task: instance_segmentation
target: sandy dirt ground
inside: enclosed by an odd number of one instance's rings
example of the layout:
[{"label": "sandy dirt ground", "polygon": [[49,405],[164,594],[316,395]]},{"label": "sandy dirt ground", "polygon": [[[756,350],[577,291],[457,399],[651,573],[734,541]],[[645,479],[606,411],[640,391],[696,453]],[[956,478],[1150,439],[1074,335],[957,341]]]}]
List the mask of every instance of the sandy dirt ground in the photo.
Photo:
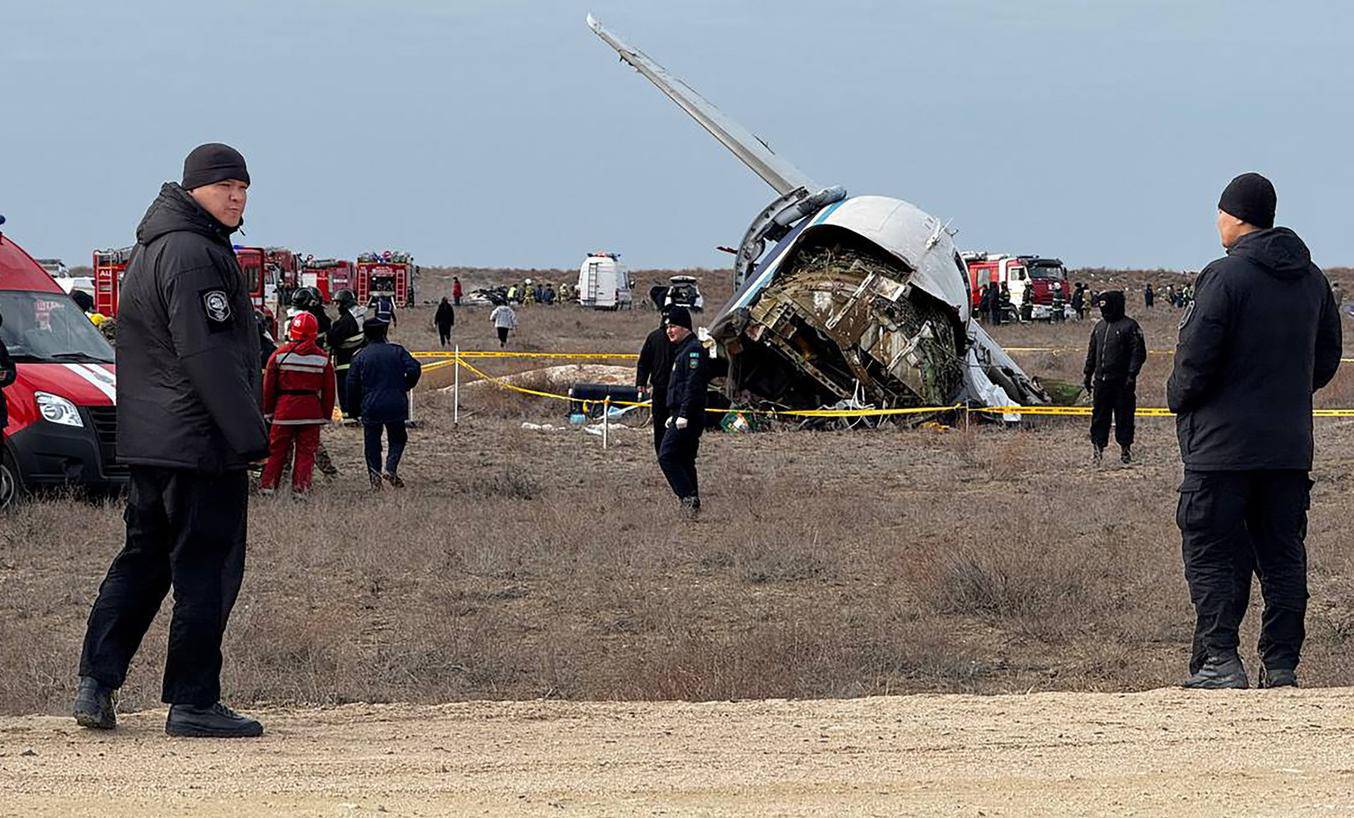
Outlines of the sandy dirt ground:
[{"label": "sandy dirt ground", "polygon": [[1050,693],[1015,696],[930,695],[831,701],[764,701],[733,703],[463,703],[439,706],[351,705],[325,709],[264,708],[265,738],[235,742],[171,739],[162,734],[163,710],[131,714],[114,733],[83,732],[65,717],[0,718],[0,816],[278,815],[329,816],[509,814],[826,815],[1347,815],[1354,814],[1354,689],[1336,689],[1198,693],[1167,689],[1131,694]]}]

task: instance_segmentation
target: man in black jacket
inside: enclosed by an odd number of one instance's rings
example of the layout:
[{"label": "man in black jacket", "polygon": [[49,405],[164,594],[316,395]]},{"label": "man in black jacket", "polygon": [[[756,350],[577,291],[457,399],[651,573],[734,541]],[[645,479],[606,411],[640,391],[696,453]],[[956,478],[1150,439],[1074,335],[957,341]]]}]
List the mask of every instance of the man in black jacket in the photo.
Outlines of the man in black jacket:
[{"label": "man in black jacket", "polygon": [[1332,380],[1342,355],[1339,314],[1322,271],[1312,263],[1307,247],[1291,229],[1273,227],[1277,196],[1266,178],[1250,172],[1232,180],[1220,197],[1217,225],[1226,256],[1209,264],[1198,277],[1195,293],[1182,318],[1174,368],[1167,386],[1168,405],[1177,415],[1178,438],[1185,470],[1176,517],[1182,534],[1185,573],[1197,617],[1189,688],[1247,687],[1249,681],[1237,652],[1239,626],[1249,600],[1251,570],[1259,573],[1265,605],[1259,649],[1264,668],[1260,683],[1267,687],[1294,685],[1302,645],[1307,597],[1305,539],[1313,453],[1312,394]]},{"label": "man in black jacket", "polygon": [[708,373],[705,349],[692,330],[692,321],[689,311],[683,307],[671,307],[667,322],[667,337],[674,347],[666,400],[669,415],[665,424],[666,429],[659,451],[659,464],[671,487],[688,513],[695,515],[701,508],[696,463],[700,439],[704,427]]},{"label": "man in black jacket", "polygon": [[651,401],[651,413],[653,428],[653,441],[655,453],[659,455],[666,430],[666,422],[669,416],[667,405],[667,389],[672,370],[674,346],[668,337],[667,323],[669,307],[663,307],[660,314],[660,325],[648,334],[639,355],[636,371],[636,387],[642,392],[647,390]]},{"label": "man in black jacket", "polygon": [[123,684],[129,665],[168,591],[173,587],[174,601],[161,699],[171,705],[165,730],[172,735],[225,737],[261,735],[262,726],[220,703],[221,640],[243,577],[249,464],[265,457],[268,447],[260,401],[259,337],[247,286],[232,250],[230,236],[241,224],[250,179],[243,156],[229,146],[213,143],[196,147],[185,160],[182,184],[165,183],[137,229],[137,244],[121,287],[117,351],[118,457],[131,466],[125,546],[112,563],[91,611],[80,664],[75,716],[81,726],[109,729],[117,723],[111,694]]},{"label": "man in black jacket", "polygon": [[332,325],[327,334],[329,348],[332,352],[335,365],[336,389],[341,412],[345,422],[356,422],[359,408],[349,404],[346,382],[353,358],[365,345],[365,335],[356,317],[357,301],[351,290],[343,288],[333,295],[340,316]]},{"label": "man in black jacket", "polygon": [[1125,294],[1121,291],[1108,291],[1099,296],[1102,318],[1092,330],[1084,370],[1084,386],[1093,396],[1090,436],[1093,446],[1093,457],[1096,464],[1102,462],[1103,452],[1108,444],[1111,420],[1114,424],[1116,441],[1121,448],[1121,461],[1126,464],[1131,462],[1131,447],[1134,441],[1136,401],[1136,379],[1146,359],[1146,347],[1141,330],[1136,321],[1125,316]]}]

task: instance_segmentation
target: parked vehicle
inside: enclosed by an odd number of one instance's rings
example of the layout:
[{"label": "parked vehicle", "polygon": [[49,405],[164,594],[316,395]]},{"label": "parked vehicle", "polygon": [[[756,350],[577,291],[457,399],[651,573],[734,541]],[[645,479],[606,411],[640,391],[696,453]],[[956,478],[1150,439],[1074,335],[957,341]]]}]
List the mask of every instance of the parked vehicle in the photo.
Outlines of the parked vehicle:
[{"label": "parked vehicle", "polygon": [[116,490],[126,484],[128,471],[116,462],[116,374],[113,349],[63,289],[39,264],[4,234],[0,232],[0,313],[4,317],[0,335],[17,367],[17,381],[2,391],[8,407],[8,423],[0,456],[0,508],[12,504],[27,493],[45,487],[69,486],[94,491]]},{"label": "parked vehicle", "polygon": [[85,292],[92,296],[94,295],[94,281],[92,276],[75,276],[61,259],[49,258],[45,259],[36,259],[37,262],[67,294],[77,290]]},{"label": "parked vehicle", "polygon": [[1054,301],[1064,304],[1070,301],[1071,288],[1066,269],[1059,259],[1027,255],[994,254],[983,252],[969,252],[962,255],[968,271],[973,310],[979,308],[982,285],[1007,283],[1013,305],[1017,310],[1024,305],[1027,294],[1032,300],[1032,319],[1048,319],[1052,317]]},{"label": "parked vehicle", "polygon": [[381,253],[367,253],[359,255],[355,271],[356,296],[359,304],[368,304],[373,296],[382,295],[392,297],[397,307],[413,307],[412,296],[417,268],[411,255],[403,252],[386,250]]},{"label": "parked vehicle", "polygon": [[593,252],[588,255],[580,266],[577,289],[579,305],[586,307],[615,310],[623,308],[629,308],[633,305],[632,282],[619,254],[607,252]]}]

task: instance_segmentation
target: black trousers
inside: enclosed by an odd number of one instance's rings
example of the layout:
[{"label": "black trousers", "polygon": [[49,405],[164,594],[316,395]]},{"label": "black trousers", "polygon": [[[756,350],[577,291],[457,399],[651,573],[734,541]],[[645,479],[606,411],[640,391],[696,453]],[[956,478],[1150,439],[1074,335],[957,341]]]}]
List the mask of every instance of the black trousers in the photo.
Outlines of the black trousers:
[{"label": "black trousers", "polygon": [[1305,541],[1311,484],[1306,471],[1270,470],[1266,471],[1213,472],[1186,471],[1181,487],[1176,521],[1182,533],[1182,548],[1185,573],[1197,617],[1190,671],[1196,671],[1208,655],[1224,655],[1235,651],[1239,643],[1238,632],[1249,602],[1252,571],[1260,577],[1264,607],[1258,650],[1267,669],[1296,669],[1305,635],[1305,613],[1308,596]]},{"label": "black trousers", "polygon": [[249,476],[244,470],[215,475],[159,467],[132,466],[125,520],[127,541],[108,570],[90,614],[78,672],[112,688],[122,687],[132,659],[171,586],[175,592],[161,699],[166,703],[205,706],[220,701],[221,641],[241,584],[244,570]]},{"label": "black trousers", "polygon": [[382,473],[382,435],[383,429],[389,441],[388,453],[385,458],[385,474],[396,475],[408,438],[407,429],[403,421],[392,423],[368,423],[364,422],[364,451],[366,464],[369,470],[378,474]]},{"label": "black trousers", "polygon": [[451,325],[438,325],[438,329],[440,346],[445,348],[450,341],[452,329]]},{"label": "black trousers", "polygon": [[345,367],[341,369],[336,368],[336,395],[342,416],[346,419],[352,417],[353,413],[349,408],[348,392],[346,388],[346,382],[349,368]]},{"label": "black trousers", "polygon": [[496,327],[499,342],[501,348],[505,347],[509,336],[509,328],[505,327]]},{"label": "black trousers", "polygon": [[1136,388],[1123,381],[1110,381],[1095,384],[1091,420],[1090,437],[1093,445],[1102,449],[1108,445],[1111,421],[1113,421],[1116,442],[1122,446],[1130,446],[1134,443],[1135,432]]},{"label": "black trousers", "polygon": [[698,477],[696,467],[696,462],[700,440],[700,431],[692,426],[679,430],[675,426],[667,428],[659,449],[658,460],[661,469],[677,497],[682,499],[699,497]]},{"label": "black trousers", "polygon": [[661,456],[662,443],[666,433],[666,422],[670,415],[666,402],[666,394],[654,393],[652,399],[651,415],[653,423],[653,443],[656,456]]}]

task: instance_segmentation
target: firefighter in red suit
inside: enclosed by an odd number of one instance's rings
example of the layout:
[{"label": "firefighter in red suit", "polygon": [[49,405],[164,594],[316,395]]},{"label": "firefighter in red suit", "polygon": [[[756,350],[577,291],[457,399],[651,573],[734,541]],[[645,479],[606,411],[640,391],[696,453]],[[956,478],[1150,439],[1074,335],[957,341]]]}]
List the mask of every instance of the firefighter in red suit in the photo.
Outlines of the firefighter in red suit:
[{"label": "firefighter in red suit", "polygon": [[265,495],[273,492],[294,448],[293,494],[305,494],[310,488],[321,428],[331,420],[335,401],[335,372],[327,354],[317,343],[318,321],[309,313],[300,313],[292,319],[289,329],[289,341],[281,345],[270,358],[264,374],[263,409],[265,417],[271,424],[269,455],[261,481],[261,490]]}]

